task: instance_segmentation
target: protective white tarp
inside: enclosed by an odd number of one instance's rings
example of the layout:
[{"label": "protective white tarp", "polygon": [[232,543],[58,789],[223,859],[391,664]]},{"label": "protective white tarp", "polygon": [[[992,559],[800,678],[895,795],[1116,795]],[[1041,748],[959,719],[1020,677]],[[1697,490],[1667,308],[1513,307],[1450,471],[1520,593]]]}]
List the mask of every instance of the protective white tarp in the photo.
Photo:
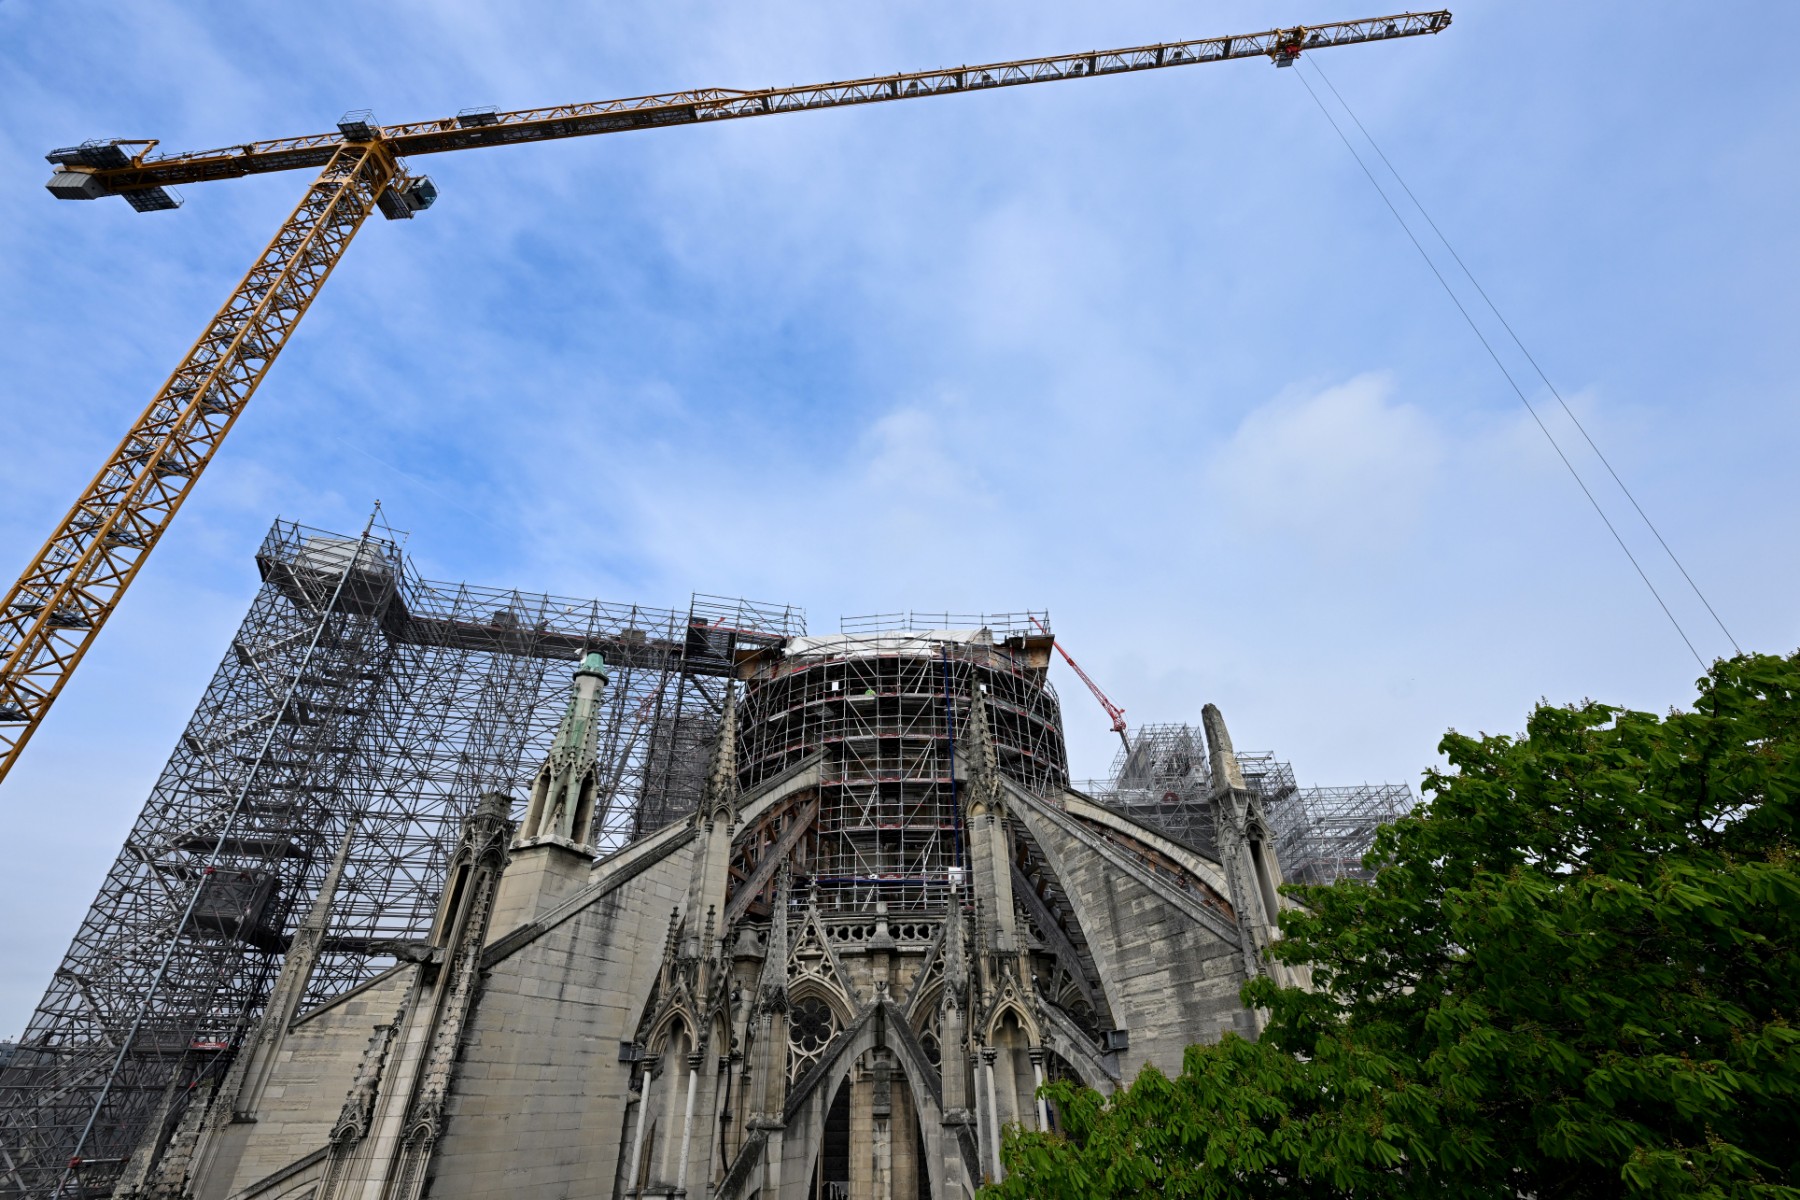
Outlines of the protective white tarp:
[{"label": "protective white tarp", "polygon": [[957,629],[893,631],[863,634],[842,634],[792,638],[786,646],[787,660],[839,658],[899,654],[903,655],[936,656],[939,645],[992,645],[991,631],[984,629]]}]

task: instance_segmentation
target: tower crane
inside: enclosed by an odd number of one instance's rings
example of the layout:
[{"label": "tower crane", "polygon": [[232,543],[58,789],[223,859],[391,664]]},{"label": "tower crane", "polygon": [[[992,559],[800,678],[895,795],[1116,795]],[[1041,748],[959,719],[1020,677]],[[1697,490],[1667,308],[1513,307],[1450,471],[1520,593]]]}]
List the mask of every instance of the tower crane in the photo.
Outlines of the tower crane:
[{"label": "tower crane", "polygon": [[179,207],[176,186],[293,169],[318,172],[276,234],[0,602],[0,779],[4,779],[364,222],[376,210],[390,220],[410,219],[431,206],[438,192],[429,177],[414,172],[406,160],[419,155],[924,97],[1246,58],[1269,58],[1277,67],[1290,67],[1305,50],[1440,33],[1451,25],[1451,13],[1439,10],[1195,40],[864,78],[836,83],[754,90],[712,88],[509,112],[471,108],[448,118],[383,126],[365,109],[345,114],[334,131],[183,153],[158,153],[156,140],[95,140],[46,155],[55,168],[47,189],[60,200],[120,196],[140,213]]}]

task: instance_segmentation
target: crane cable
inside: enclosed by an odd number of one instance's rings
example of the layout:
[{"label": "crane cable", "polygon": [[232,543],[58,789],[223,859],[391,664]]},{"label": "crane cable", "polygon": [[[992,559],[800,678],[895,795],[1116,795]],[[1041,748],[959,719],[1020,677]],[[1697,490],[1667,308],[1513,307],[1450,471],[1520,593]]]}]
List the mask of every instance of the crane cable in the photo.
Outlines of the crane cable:
[{"label": "crane cable", "polygon": [[[1519,384],[1371,170],[1303,72],[1296,71],[1306,89],[1482,345],[1606,527],[1703,671],[1707,665],[1680,623]],[[1476,289],[1599,458],[1732,645],[1741,654],[1741,648],[1678,558],[1572,411],[1453,247],[1330,80],[1309,56],[1307,60],[1353,120]]]},{"label": "crane cable", "polygon": [[1332,82],[1314,60],[1309,62],[1367,140],[1488,307],[1612,478],[1737,653],[1742,654],[1742,649],[1708,599],[1620,476],[1537,361],[1420,201]]}]

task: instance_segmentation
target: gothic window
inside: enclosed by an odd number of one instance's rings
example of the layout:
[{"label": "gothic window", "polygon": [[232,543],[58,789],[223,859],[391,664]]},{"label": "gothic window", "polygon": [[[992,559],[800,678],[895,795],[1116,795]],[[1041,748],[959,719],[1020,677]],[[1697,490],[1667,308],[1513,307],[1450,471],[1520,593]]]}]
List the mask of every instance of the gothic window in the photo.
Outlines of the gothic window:
[{"label": "gothic window", "polygon": [[795,1002],[790,1012],[789,1025],[789,1080],[797,1080],[821,1058],[824,1050],[838,1031],[837,1014],[826,1001],[816,996],[807,996]]},{"label": "gothic window", "polygon": [[941,1067],[941,1049],[938,1035],[935,1026],[924,1031],[920,1035],[921,1045],[928,1059],[934,1067]]},{"label": "gothic window", "polygon": [[941,989],[923,997],[914,1020],[915,1031],[922,1049],[933,1066],[940,1067],[942,1058],[941,1011]]}]

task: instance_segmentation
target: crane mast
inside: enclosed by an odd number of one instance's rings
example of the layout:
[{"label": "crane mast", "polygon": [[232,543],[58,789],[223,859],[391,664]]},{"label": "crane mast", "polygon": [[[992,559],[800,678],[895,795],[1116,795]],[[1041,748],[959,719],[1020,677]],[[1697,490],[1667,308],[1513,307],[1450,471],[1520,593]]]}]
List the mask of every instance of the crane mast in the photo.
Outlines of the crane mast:
[{"label": "crane mast", "polygon": [[47,154],[56,169],[46,188],[59,199],[123,198],[141,212],[179,207],[171,186],[289,170],[319,170],[297,207],[0,602],[0,780],[4,779],[367,217],[377,209],[388,219],[408,219],[434,202],[436,187],[404,166],[407,156],[830,108],[1259,57],[1284,68],[1312,49],[1439,33],[1450,26],[1451,13],[1439,10],[1211,38],[761,90],[703,89],[519,111],[469,110],[438,120],[381,127],[368,112],[347,113],[334,132],[262,141],[191,153],[157,154],[155,140],[98,140]]}]

